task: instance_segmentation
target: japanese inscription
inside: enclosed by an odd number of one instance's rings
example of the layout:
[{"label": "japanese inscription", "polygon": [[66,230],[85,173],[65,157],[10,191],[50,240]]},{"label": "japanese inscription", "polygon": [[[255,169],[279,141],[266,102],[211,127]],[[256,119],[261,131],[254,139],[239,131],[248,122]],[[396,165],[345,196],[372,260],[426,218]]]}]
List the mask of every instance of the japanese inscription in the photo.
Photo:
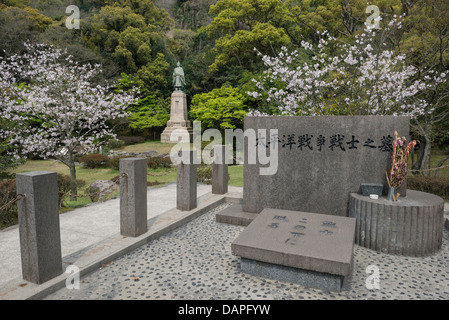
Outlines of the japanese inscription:
[{"label": "japanese inscription", "polygon": [[[311,151],[316,150],[322,152],[327,145],[327,149],[334,151],[339,151],[344,152],[352,150],[358,150],[363,148],[368,149],[377,149],[383,152],[392,152],[392,147],[393,137],[390,135],[380,137],[376,140],[373,140],[372,137],[356,137],[354,134],[347,137],[343,134],[339,133],[334,134],[327,137],[320,134],[321,135],[315,136],[307,133],[298,135],[294,133],[281,135],[283,137],[273,136],[270,141],[266,142],[264,137],[259,134],[258,138],[256,138],[256,147],[261,146],[269,148],[271,144],[275,148],[275,143],[279,143],[280,147],[288,150]],[[364,141],[362,145],[361,141]]]},{"label": "japanese inscription", "polygon": [[[302,217],[297,220],[295,218],[290,224],[288,228],[288,232],[284,241],[285,244],[292,245],[297,245],[300,238],[307,235],[307,232],[312,232],[313,233],[317,232],[325,236],[330,236],[335,232],[330,229],[336,229],[337,227],[336,222],[327,220],[321,221],[319,230],[315,229],[314,231],[307,230],[308,218]],[[288,223],[290,219],[283,215],[274,215],[271,222],[266,226],[273,229],[278,229],[282,223]]]}]

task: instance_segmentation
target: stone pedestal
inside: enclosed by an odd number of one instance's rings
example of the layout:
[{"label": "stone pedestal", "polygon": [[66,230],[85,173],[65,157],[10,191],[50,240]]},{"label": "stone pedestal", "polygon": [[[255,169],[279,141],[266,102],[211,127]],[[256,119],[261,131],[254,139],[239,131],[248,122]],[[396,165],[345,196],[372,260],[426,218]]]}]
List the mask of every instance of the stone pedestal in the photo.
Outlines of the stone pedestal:
[{"label": "stone pedestal", "polygon": [[412,190],[407,190],[407,197],[399,197],[398,202],[391,202],[384,197],[374,200],[357,193],[351,193],[349,201],[349,216],[356,218],[356,228],[355,243],[359,245],[376,251],[395,255],[414,256],[426,256],[434,254],[441,249],[444,219],[443,209],[444,205],[443,199],[435,195]]},{"label": "stone pedestal", "polygon": [[184,211],[189,211],[197,207],[197,166],[194,162],[194,159],[196,159],[196,151],[183,151],[188,153],[188,163],[181,162],[178,166],[177,171],[177,209]]},{"label": "stone pedestal", "polygon": [[170,119],[167,123],[166,127],[161,135],[161,143],[177,143],[181,141],[184,142],[193,142],[193,131],[191,123],[188,119],[187,112],[187,102],[185,93],[181,92],[173,92],[171,98],[171,104]]},{"label": "stone pedestal", "polygon": [[17,190],[17,194],[25,194],[26,197],[17,202],[18,206],[19,230],[21,253],[23,279],[36,284],[41,284],[53,278],[62,274],[62,258],[60,232],[57,178],[56,172],[37,171],[33,172],[16,174]]},{"label": "stone pedestal", "polygon": [[228,166],[225,162],[225,155],[226,145],[215,145],[214,148],[214,155],[215,159],[212,165],[212,194],[224,194],[228,192]]},{"label": "stone pedestal", "polygon": [[135,237],[139,236],[147,231],[147,160],[144,158],[124,158],[120,160],[120,174],[127,174],[124,178],[121,179],[120,186],[120,233],[125,236]]}]

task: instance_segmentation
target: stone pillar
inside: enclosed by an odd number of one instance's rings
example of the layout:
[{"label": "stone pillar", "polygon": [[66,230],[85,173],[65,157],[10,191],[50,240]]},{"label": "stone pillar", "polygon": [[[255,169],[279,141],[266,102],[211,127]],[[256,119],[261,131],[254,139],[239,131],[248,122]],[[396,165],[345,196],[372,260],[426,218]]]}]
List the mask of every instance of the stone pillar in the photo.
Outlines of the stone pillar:
[{"label": "stone pillar", "polygon": [[139,236],[147,231],[147,159],[143,158],[122,158],[119,165],[120,169],[120,174],[124,175],[120,181],[120,233],[125,236],[135,237]]},{"label": "stone pillar", "polygon": [[177,210],[185,210],[189,211],[197,207],[197,166],[194,162],[197,156],[195,150],[191,151],[181,151],[187,153],[187,157],[184,153],[182,159],[189,159],[186,161],[183,160],[178,166],[177,171]]},{"label": "stone pillar", "polygon": [[226,145],[215,145],[214,148],[214,161],[212,164],[212,194],[224,194],[228,192],[228,166],[225,162],[225,155]]},{"label": "stone pillar", "polygon": [[57,172],[38,171],[16,174],[17,194],[25,194],[25,198],[23,198],[17,202],[18,206],[19,231],[21,254],[23,279],[36,284],[41,284],[63,273],[60,232],[57,176]]}]

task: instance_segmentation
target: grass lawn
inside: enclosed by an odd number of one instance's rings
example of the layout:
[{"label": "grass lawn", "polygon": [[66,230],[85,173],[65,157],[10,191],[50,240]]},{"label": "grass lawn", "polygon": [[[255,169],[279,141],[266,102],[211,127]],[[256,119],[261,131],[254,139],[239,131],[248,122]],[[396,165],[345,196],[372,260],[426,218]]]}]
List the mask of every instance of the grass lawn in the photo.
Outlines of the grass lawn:
[{"label": "grass lawn", "polygon": [[[96,180],[111,180],[119,175],[119,171],[114,169],[107,168],[87,169],[81,166],[77,166],[77,179],[82,180],[86,183],[84,187],[79,188],[78,193],[80,196],[77,201],[68,201],[68,197],[64,202],[68,209],[83,206],[91,202],[90,198],[85,196],[87,187]],[[70,175],[69,168],[59,161],[51,160],[29,160],[24,163],[11,172],[20,173],[34,171],[51,171],[67,175]],[[126,146],[116,151],[135,152],[141,152],[153,150],[160,154],[163,153],[169,153],[174,144],[164,144],[157,141],[147,141],[140,144]],[[171,169],[166,168],[156,169],[152,169],[148,168],[148,172],[147,181],[156,184],[164,184],[176,182],[176,169],[172,172],[168,173]],[[243,187],[243,165],[229,166],[229,172],[230,178],[229,185]],[[108,198],[118,196],[118,192],[109,194]],[[161,175],[159,176],[151,176],[153,175]]]}]

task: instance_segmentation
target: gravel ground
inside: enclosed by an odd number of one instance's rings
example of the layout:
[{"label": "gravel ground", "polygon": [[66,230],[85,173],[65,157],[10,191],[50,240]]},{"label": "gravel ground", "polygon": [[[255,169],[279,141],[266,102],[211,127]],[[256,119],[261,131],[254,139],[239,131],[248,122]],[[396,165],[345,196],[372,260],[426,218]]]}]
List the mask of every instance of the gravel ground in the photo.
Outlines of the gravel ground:
[{"label": "gravel ground", "polygon": [[[125,255],[92,273],[81,278],[80,289],[62,289],[50,295],[45,299],[78,300],[94,300],[165,299],[225,299],[229,300],[252,299],[320,299],[324,300],[385,299],[422,299],[449,300],[449,232],[445,229],[442,249],[436,255],[428,257],[406,257],[383,254],[355,245],[354,250],[354,260],[352,276],[347,279],[342,292],[328,292],[303,287],[299,285],[251,276],[239,271],[239,258],[231,254],[231,243],[245,227],[215,223],[215,214],[230,204],[223,204],[191,222]],[[378,266],[380,289],[366,289],[366,279],[372,274],[365,271],[369,265]]]}]

